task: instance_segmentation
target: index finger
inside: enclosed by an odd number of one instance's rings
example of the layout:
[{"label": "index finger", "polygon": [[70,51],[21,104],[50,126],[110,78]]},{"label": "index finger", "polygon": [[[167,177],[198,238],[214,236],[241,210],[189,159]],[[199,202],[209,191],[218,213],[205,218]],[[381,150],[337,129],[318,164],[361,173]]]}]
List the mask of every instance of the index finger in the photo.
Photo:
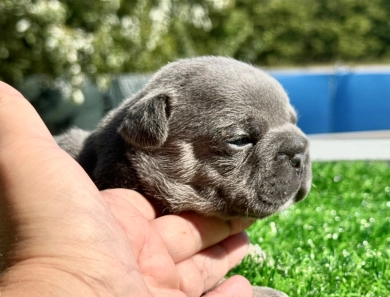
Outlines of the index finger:
[{"label": "index finger", "polygon": [[178,215],[169,215],[158,218],[151,222],[152,226],[160,235],[163,239],[169,252],[175,263],[181,262],[186,259],[202,250],[246,229],[255,221],[251,220],[236,220],[226,221],[216,218],[206,217],[193,213],[186,213]]},{"label": "index finger", "polygon": [[[26,138],[26,136],[47,138],[48,139],[52,138],[48,130],[31,104],[24,98],[22,94],[7,84],[0,81],[0,136],[1,134],[0,143],[0,147],[7,145],[14,140],[20,137]],[[16,135],[15,132],[21,133]]]},{"label": "index finger", "polygon": [[[7,84],[0,82],[0,184],[2,192],[7,193],[5,198],[17,213],[34,213],[35,209],[39,214],[50,204],[57,202],[61,199],[52,200],[54,196],[62,196],[57,193],[72,193],[77,194],[68,196],[76,201],[78,195],[89,196],[82,194],[94,192],[98,195],[99,193],[97,189],[84,171],[69,155],[59,148],[45,125],[29,102],[18,92]],[[78,199],[78,205],[84,203],[86,207],[97,203],[90,199]],[[50,210],[58,210],[58,216],[64,215],[58,208],[54,207]],[[69,199],[63,203],[71,207]],[[80,187],[80,183],[84,184]]]}]

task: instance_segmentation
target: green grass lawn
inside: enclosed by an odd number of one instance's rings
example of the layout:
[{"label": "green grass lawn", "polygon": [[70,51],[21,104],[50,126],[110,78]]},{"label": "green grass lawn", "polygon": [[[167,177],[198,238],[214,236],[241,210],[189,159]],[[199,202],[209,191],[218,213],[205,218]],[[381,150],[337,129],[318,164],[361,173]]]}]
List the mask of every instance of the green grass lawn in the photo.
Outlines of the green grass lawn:
[{"label": "green grass lawn", "polygon": [[248,232],[252,243],[259,244],[266,254],[266,259],[261,265],[248,257],[245,261],[230,273],[245,275],[253,284],[273,287],[285,292],[292,297],[297,296],[377,296],[390,297],[390,164],[386,162],[338,162],[336,163],[313,163],[313,187],[307,199],[283,212],[256,223]]}]

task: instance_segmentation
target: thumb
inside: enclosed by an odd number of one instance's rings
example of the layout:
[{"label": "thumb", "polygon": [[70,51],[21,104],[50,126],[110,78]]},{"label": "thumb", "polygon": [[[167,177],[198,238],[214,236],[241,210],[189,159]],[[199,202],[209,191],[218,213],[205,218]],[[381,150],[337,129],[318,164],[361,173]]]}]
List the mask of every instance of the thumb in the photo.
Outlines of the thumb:
[{"label": "thumb", "polygon": [[239,275],[235,275],[226,280],[219,285],[213,290],[205,295],[205,297],[239,297],[237,296],[245,297],[249,297],[253,296],[252,287],[247,279]]}]

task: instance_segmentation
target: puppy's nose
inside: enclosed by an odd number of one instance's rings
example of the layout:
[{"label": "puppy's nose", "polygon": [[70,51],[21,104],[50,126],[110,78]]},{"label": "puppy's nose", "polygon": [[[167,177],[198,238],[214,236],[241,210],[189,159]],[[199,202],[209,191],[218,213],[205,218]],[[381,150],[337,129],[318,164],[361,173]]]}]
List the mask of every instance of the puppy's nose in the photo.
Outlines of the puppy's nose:
[{"label": "puppy's nose", "polygon": [[304,153],[300,153],[293,155],[289,160],[291,165],[296,171],[299,175],[302,171],[304,166],[305,159],[306,157]]}]

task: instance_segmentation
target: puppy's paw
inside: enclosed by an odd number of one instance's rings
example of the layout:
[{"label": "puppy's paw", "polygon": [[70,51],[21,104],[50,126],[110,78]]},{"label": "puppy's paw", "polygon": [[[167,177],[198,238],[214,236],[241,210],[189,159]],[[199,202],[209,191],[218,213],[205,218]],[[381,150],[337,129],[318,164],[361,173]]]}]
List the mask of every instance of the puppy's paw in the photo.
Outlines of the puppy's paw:
[{"label": "puppy's paw", "polygon": [[280,291],[267,287],[254,286],[252,287],[253,291],[253,297],[289,297],[288,295]]}]

